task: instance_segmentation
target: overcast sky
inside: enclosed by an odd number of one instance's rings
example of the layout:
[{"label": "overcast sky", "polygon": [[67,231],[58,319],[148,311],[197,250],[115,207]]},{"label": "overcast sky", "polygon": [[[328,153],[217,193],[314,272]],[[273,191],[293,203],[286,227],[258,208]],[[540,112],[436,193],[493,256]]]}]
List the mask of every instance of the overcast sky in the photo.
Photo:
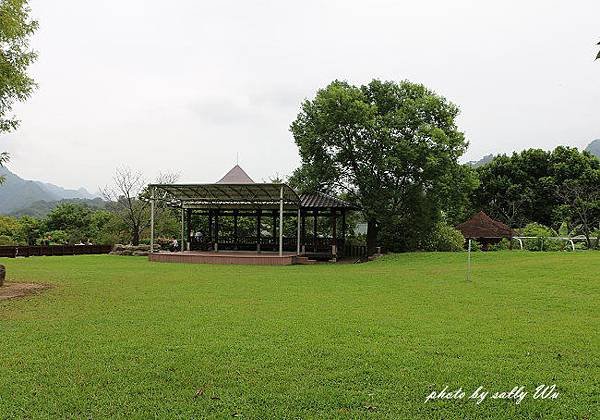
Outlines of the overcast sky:
[{"label": "overcast sky", "polygon": [[237,152],[241,166],[257,181],[278,173],[289,174],[299,161],[289,128],[303,99],[312,97],[317,89],[338,78],[360,85],[374,78],[421,82],[460,106],[462,113],[458,124],[471,144],[464,160],[475,160],[486,154],[508,152],[529,147],[551,148],[561,143],[581,147],[600,136],[600,61],[593,62],[600,39],[600,1],[577,1],[387,1],[381,0],[299,1],[97,0],[30,0],[33,13],[41,26],[33,41],[40,58],[31,70],[40,87],[29,101],[14,108],[22,124],[17,132],[0,138],[0,149],[9,150],[13,158],[9,168],[24,178],[41,180],[67,187],[85,187],[93,191],[109,182],[115,167],[125,165],[145,171],[150,179],[159,171],[180,170],[184,182],[213,182],[235,164]]}]

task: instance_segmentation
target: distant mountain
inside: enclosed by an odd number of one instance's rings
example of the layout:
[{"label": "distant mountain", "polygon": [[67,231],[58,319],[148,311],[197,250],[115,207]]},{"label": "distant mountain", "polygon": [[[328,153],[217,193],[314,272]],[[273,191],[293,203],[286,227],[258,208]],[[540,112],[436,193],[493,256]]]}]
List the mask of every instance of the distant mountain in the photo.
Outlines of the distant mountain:
[{"label": "distant mountain", "polygon": [[477,161],[469,161],[467,164],[472,167],[475,168],[486,164],[490,162],[494,159],[495,156],[493,154],[489,154]]},{"label": "distant mountain", "polygon": [[585,150],[599,158],[600,158],[600,139],[595,139],[597,140],[594,140],[587,146]]},{"label": "distant mountain", "polygon": [[0,214],[10,214],[29,207],[36,202],[55,202],[66,199],[82,199],[87,200],[96,198],[85,189],[73,190],[65,189],[55,185],[36,181],[26,180],[11,172],[6,167],[0,167],[0,176],[5,176],[5,182],[0,187]]}]

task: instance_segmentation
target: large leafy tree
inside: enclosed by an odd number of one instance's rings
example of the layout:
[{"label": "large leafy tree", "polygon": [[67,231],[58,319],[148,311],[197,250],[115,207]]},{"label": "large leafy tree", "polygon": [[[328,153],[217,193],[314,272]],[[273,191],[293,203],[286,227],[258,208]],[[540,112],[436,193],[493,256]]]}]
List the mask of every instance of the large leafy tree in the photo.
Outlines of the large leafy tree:
[{"label": "large leafy tree", "polygon": [[46,226],[49,231],[63,231],[68,237],[69,243],[74,243],[91,239],[91,219],[93,212],[91,208],[83,204],[75,203],[61,203],[52,210],[48,215],[46,219]]},{"label": "large leafy tree", "polygon": [[502,155],[495,158],[489,163],[477,168],[480,184],[473,194],[473,210],[482,209],[492,216],[514,227],[521,227],[532,221],[557,228],[566,221],[573,225],[589,225],[589,221],[593,220],[593,211],[585,211],[589,217],[582,219],[580,212],[574,212],[576,203],[592,208],[593,204],[583,204],[580,199],[585,196],[592,197],[594,190],[598,191],[598,184],[590,180],[595,179],[600,163],[598,159],[586,152],[581,152],[575,148],[559,146],[551,152],[538,149],[528,149],[510,156]]},{"label": "large leafy tree", "polygon": [[[36,86],[34,81],[27,73],[28,66],[36,59],[36,54],[29,48],[29,39],[38,27],[37,22],[30,18],[30,10],[26,0],[0,0],[0,134],[9,132],[18,126],[18,120],[10,114],[15,102],[27,100]],[[5,152],[0,154],[0,166],[7,162],[9,156]],[[0,183],[4,180],[0,176]]]},{"label": "large leafy tree", "polygon": [[456,163],[467,147],[463,133],[458,130],[455,120],[459,112],[459,108],[422,85],[404,81],[399,83],[374,80],[367,85],[354,86],[346,82],[336,81],[318,91],[314,99],[305,101],[291,128],[302,162],[289,181],[302,190],[327,192],[342,195],[360,207],[368,223],[367,242],[372,251],[378,237],[388,246],[398,249],[418,248],[421,238],[431,229],[444,209],[455,216],[475,181],[468,168]]}]

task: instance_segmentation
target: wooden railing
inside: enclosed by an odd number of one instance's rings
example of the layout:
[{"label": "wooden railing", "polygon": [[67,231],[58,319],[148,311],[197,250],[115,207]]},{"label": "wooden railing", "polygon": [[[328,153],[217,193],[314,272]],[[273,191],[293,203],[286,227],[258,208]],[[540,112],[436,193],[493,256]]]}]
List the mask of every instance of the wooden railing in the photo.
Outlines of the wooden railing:
[{"label": "wooden railing", "polygon": [[46,246],[0,246],[0,257],[6,257],[13,258],[18,257],[41,256],[83,255],[94,254],[108,254],[112,249],[112,245],[50,245]]},{"label": "wooden railing", "polygon": [[[237,239],[232,237],[219,237],[219,250],[244,250],[253,251],[257,249],[256,241],[256,237],[238,237]],[[331,254],[334,242],[333,238],[318,238],[314,242],[312,237],[307,237],[301,248],[308,254]],[[368,256],[367,247],[363,245],[354,245],[344,244],[343,240],[337,239],[337,252],[338,256],[343,256],[361,258]],[[278,238],[264,237],[261,240],[261,251],[277,251],[279,246],[278,242]],[[205,251],[214,249],[214,244],[210,242],[204,241],[199,242],[192,240],[191,247],[192,250],[201,250]],[[283,249],[287,252],[294,252],[296,249],[296,238],[283,237]]]}]

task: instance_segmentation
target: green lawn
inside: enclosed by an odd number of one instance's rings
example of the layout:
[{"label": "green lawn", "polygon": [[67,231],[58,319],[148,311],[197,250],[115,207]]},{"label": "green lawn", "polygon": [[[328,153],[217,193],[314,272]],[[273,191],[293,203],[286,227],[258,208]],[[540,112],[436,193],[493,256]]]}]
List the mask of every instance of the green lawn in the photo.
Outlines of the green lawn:
[{"label": "green lawn", "polygon": [[[103,256],[39,257],[0,261],[6,265],[11,280],[50,283],[56,287],[39,295],[0,303],[0,417],[137,417],[226,418],[236,414],[246,418],[488,418],[492,417],[557,418],[596,418],[600,409],[600,253],[534,253],[516,252],[474,253],[473,282],[465,281],[466,253],[419,253],[388,256],[373,263],[278,267],[185,265],[150,263],[144,258]],[[447,385],[451,391],[461,386],[468,395],[480,385],[493,392],[524,385],[529,394],[518,406],[514,401],[486,399],[478,406],[470,399],[424,402],[429,393]],[[554,400],[534,400],[530,394],[538,384],[556,384],[560,396]]]}]

